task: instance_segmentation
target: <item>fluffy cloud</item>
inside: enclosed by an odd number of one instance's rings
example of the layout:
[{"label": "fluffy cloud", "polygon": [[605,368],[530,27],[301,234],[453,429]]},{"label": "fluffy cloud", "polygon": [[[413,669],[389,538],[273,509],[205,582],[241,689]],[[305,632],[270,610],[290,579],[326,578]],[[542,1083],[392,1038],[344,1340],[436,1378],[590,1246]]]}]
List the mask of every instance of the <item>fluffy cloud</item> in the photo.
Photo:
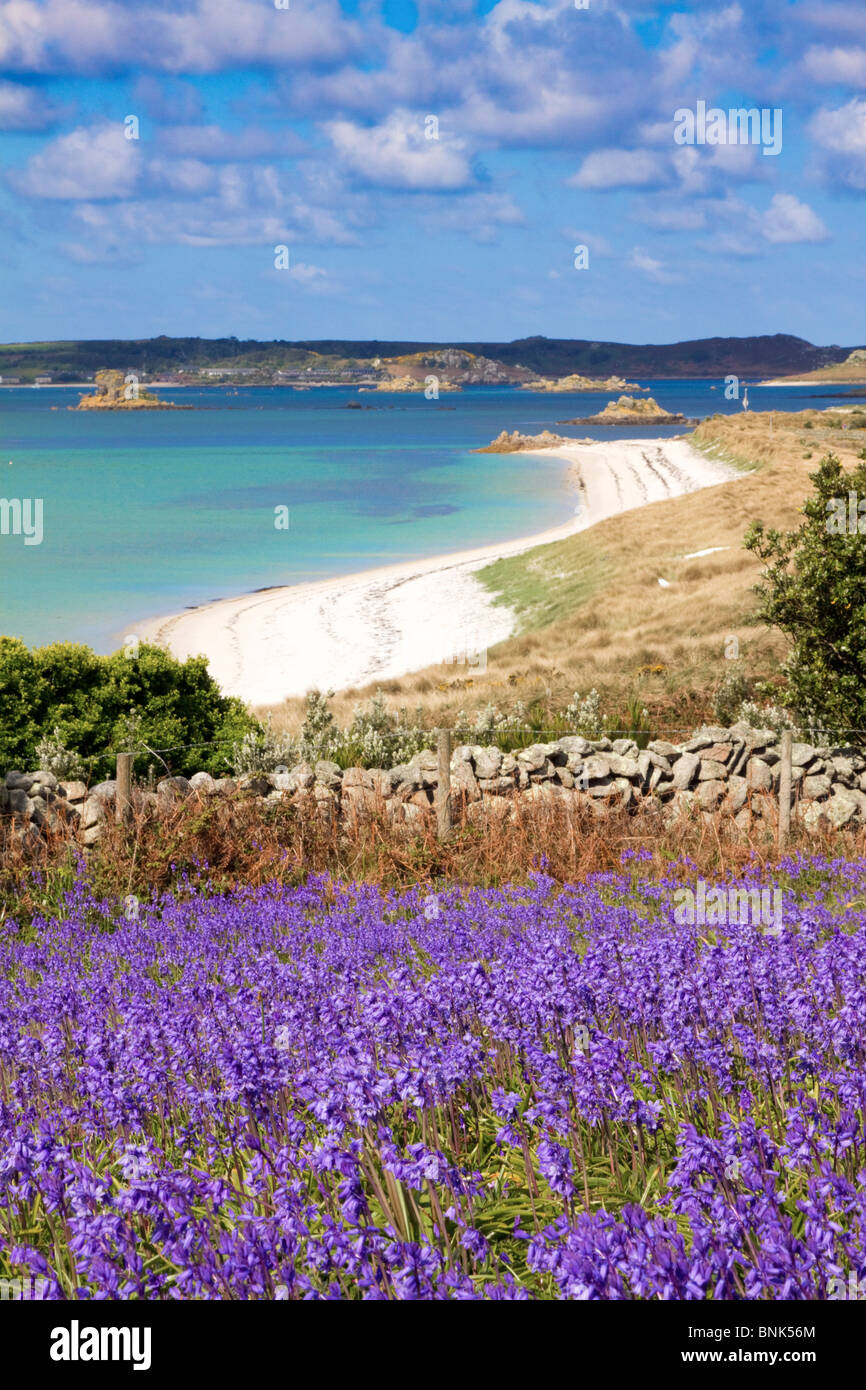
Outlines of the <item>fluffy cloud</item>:
[{"label": "fluffy cloud", "polygon": [[147,170],[150,181],[158,188],[183,195],[196,196],[212,191],[216,186],[218,177],[217,172],[213,167],[200,160],[194,159],[168,159],[156,158],[149,161]]},{"label": "fluffy cloud", "polygon": [[789,194],[777,193],[773,197],[767,210],[761,218],[761,231],[766,240],[771,243],[819,242],[827,239],[829,234],[825,225],[819,216],[806,204]]},{"label": "fluffy cloud", "polygon": [[854,98],[844,106],[834,109],[824,108],[818,111],[810,123],[810,132],[821,153],[820,166],[827,181],[861,192],[866,190],[866,99]]},{"label": "fluffy cloud", "polygon": [[[387,26],[375,10],[362,7],[355,21],[333,0],[281,10],[268,0],[66,0],[0,0],[0,59],[10,71],[115,75],[142,68],[127,109],[151,114],[141,142],[125,141],[121,125],[81,126],[47,145],[7,179],[21,194],[76,203],[68,221],[88,224],[77,244],[84,259],[129,239],[200,246],[352,241],[361,225],[393,222],[409,207],[420,226],[493,242],[505,228],[553,216],[556,227],[573,216],[606,225],[593,201],[562,194],[562,180],[584,195],[632,189],[637,220],[655,231],[727,238],[750,249],[825,238],[828,230],[809,205],[781,192],[759,211],[737,201],[730,191],[746,181],[773,181],[778,170],[755,146],[676,147],[672,141],[673,110],[702,96],[712,103],[731,87],[769,99],[758,41],[775,32],[772,0],[709,7],[689,0],[690,13],[658,13],[663,28],[650,39],[637,21],[645,0],[621,0],[580,13],[568,0],[498,0],[486,14],[424,0],[424,26],[407,35]],[[806,101],[815,84],[864,82],[865,49],[844,41],[855,6],[793,6],[773,80],[799,82]],[[838,110],[820,110],[808,127],[826,178],[849,190],[866,191],[866,101],[859,97]],[[46,121],[35,88],[0,82],[0,123],[33,130]],[[663,284],[671,273],[653,245],[631,251],[631,268]],[[525,151],[566,151],[571,165],[529,170]],[[300,115],[312,118],[318,133],[303,142],[287,123]],[[242,79],[195,83],[197,75],[232,71]],[[425,139],[426,114],[437,114],[441,139]],[[241,111],[253,124],[237,128]]]},{"label": "fluffy cloud", "polygon": [[618,188],[659,186],[670,181],[670,173],[662,156],[651,150],[602,149],[592,153],[585,158],[578,172],[568,180],[569,185],[580,189],[603,190]]},{"label": "fluffy cloud", "polygon": [[469,187],[475,180],[461,140],[449,138],[443,131],[438,139],[426,138],[424,118],[404,110],[395,112],[378,126],[364,127],[344,120],[327,123],[325,129],[343,166],[360,181],[379,187],[412,191],[453,191]]},{"label": "fluffy cloud", "polygon": [[628,261],[630,267],[639,271],[654,281],[661,284],[673,284],[682,281],[682,276],[668,270],[662,262],[650,255],[640,247],[634,247]]},{"label": "fluffy cloud", "polygon": [[291,264],[287,272],[288,277],[292,284],[312,293],[334,293],[340,288],[331,278],[325,269],[314,264],[301,262]]},{"label": "fluffy cloud", "polygon": [[822,84],[855,87],[866,85],[866,48],[813,46],[805,53],[803,66],[806,76]]},{"label": "fluffy cloud", "polygon": [[225,165],[216,166],[180,161],[175,167],[155,160],[141,179],[141,193],[151,193],[159,177],[163,196],[143,196],[112,202],[83,202],[74,209],[76,244],[87,246],[88,259],[99,259],[101,248],[130,247],[152,244],[201,247],[238,246],[259,247],[265,263],[272,264],[275,245],[296,243],[349,244],[357,239],[342,208],[336,212],[313,195],[305,198],[297,189],[298,179],[272,166]]},{"label": "fluffy cloud", "polygon": [[7,0],[0,4],[0,64],[9,71],[91,73],[119,68],[137,67],[175,73],[206,73],[248,65],[275,67],[303,66],[340,61],[362,45],[360,25],[345,16],[336,0],[318,0],[314,9],[299,6],[286,10],[255,0],[175,0],[164,6],[158,3],[126,4],[103,0]]},{"label": "fluffy cloud", "polygon": [[34,131],[41,130],[53,123],[57,116],[57,109],[54,103],[46,99],[41,91],[11,82],[0,81],[0,130],[11,131]]},{"label": "fluffy cloud", "polygon": [[28,196],[47,199],[78,200],[110,199],[124,197],[133,192],[141,172],[141,158],[138,141],[126,139],[121,123],[105,123],[95,127],[79,127],[51,141],[28,161],[24,169],[11,171],[8,178],[15,188]]}]

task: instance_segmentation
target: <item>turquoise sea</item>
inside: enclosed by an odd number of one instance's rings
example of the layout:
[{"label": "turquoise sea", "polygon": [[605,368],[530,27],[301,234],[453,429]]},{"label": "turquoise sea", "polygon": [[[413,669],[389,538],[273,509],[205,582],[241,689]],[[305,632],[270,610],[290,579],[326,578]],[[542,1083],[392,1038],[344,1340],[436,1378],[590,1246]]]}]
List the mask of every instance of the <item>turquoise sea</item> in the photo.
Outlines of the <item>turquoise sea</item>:
[{"label": "turquoise sea", "polygon": [[[581,426],[558,428],[557,421],[598,411],[610,394],[538,396],[512,388],[472,388],[427,402],[423,396],[360,394],[354,389],[218,388],[161,391],[164,398],[197,408],[191,411],[126,414],[69,412],[75,390],[46,388],[0,388],[0,498],[43,499],[43,543],[26,546],[22,536],[0,534],[0,633],[23,637],[31,645],[57,640],[85,641],[101,651],[113,650],[141,619],[268,586],[297,583],[527,535],[567,521],[576,504],[561,461],[526,456],[471,453],[504,429],[535,433],[547,428],[578,437],[636,437],[636,430],[595,430]],[[742,408],[725,400],[722,382],[646,382],[661,405],[693,417]],[[753,409],[828,406],[843,387],[750,388]],[[289,507],[289,531],[274,528],[274,508]],[[640,430],[641,437],[680,434],[681,429]],[[372,408],[346,409],[350,401]]]}]

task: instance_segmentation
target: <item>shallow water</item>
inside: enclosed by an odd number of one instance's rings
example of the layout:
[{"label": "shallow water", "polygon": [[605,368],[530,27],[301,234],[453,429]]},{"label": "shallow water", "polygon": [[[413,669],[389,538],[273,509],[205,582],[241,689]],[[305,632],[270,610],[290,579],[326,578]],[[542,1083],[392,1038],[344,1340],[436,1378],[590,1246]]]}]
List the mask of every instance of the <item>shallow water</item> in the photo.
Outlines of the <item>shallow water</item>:
[{"label": "shallow water", "polygon": [[[182,412],[89,414],[66,410],[78,393],[65,388],[9,388],[0,390],[0,497],[43,499],[43,540],[26,546],[23,536],[0,535],[0,631],[36,644],[57,640],[85,641],[101,651],[112,650],[141,619],[262,587],[302,582],[532,534],[568,521],[576,503],[561,459],[471,453],[504,429],[536,433],[564,419],[592,414],[604,406],[610,393],[542,396],[510,388],[473,388],[428,402],[423,396],[360,394],[347,387],[306,391],[261,387],[161,391],[163,397],[198,408]],[[690,416],[740,411],[739,403],[725,401],[721,382],[648,382],[661,405]],[[815,392],[834,388],[750,388],[754,408],[792,409],[833,403]],[[666,437],[682,429],[595,429],[577,425],[558,430],[579,437]],[[276,507],[289,508],[289,530],[275,529]],[[371,408],[345,409],[349,400]]]}]

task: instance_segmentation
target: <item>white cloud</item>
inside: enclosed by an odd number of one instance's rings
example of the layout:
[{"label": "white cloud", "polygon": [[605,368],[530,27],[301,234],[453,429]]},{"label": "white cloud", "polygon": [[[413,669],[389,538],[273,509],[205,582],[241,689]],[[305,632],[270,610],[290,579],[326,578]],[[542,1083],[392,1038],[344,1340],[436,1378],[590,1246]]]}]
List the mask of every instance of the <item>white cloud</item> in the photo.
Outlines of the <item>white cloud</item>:
[{"label": "white cloud", "polygon": [[10,171],[9,178],[15,188],[28,196],[47,199],[76,200],[110,199],[128,196],[134,190],[141,171],[140,143],[136,140],[126,140],[122,123],[106,123],[97,126],[79,127],[51,141],[29,160],[23,169]]},{"label": "white cloud", "polygon": [[455,231],[464,233],[481,243],[493,242],[502,227],[524,225],[526,219],[521,209],[507,193],[479,192],[468,192],[459,198],[444,200],[429,198],[423,203],[424,225],[432,231]]},{"label": "white cloud", "polygon": [[586,245],[593,256],[600,258],[609,258],[614,254],[612,246],[608,239],[599,233],[582,230],[576,230],[568,233],[569,242],[575,245]]},{"label": "white cloud", "polygon": [[264,267],[273,265],[274,245],[304,242],[350,243],[354,238],[335,214],[300,197],[295,191],[282,189],[278,173],[265,167],[226,166],[215,171],[215,187],[211,194],[192,198],[138,199],[105,204],[85,203],[75,208],[75,218],[85,235],[90,259],[99,259],[101,248],[155,244],[172,244],[198,247],[243,246],[260,247]]},{"label": "white cloud", "polygon": [[816,45],[809,48],[804,56],[803,67],[807,77],[815,81],[826,84],[859,87],[866,85],[866,48],[844,47],[829,48],[825,46]]},{"label": "white cloud", "polygon": [[669,174],[664,160],[660,155],[650,150],[601,149],[592,153],[585,158],[578,172],[567,181],[569,186],[589,190],[598,190],[628,187],[644,187],[660,185],[669,181]]},{"label": "white cloud", "polygon": [[856,191],[866,191],[866,99],[853,98],[849,103],[837,109],[821,108],[812,119],[809,126],[810,133],[822,153],[822,169],[827,180]]},{"label": "white cloud", "polygon": [[193,196],[200,195],[213,190],[217,181],[217,174],[213,167],[200,160],[190,158],[169,160],[156,157],[148,162],[148,174],[151,181],[159,187],[172,192]]},{"label": "white cloud", "polygon": [[172,73],[205,73],[254,64],[274,67],[301,66],[342,59],[361,49],[361,26],[344,14],[336,0],[318,0],[314,9],[298,5],[284,11],[258,0],[174,0],[170,5],[117,3],[113,0],[8,0],[0,6],[0,64],[9,71],[91,73],[119,67],[140,67]]},{"label": "white cloud", "polygon": [[33,131],[40,130],[53,123],[57,114],[55,105],[46,98],[41,91],[11,82],[0,81],[0,130],[22,130]]},{"label": "white cloud", "polygon": [[631,267],[641,272],[651,279],[661,284],[671,284],[680,282],[683,277],[666,269],[663,263],[649,254],[639,247],[634,247],[631,253],[628,263]]},{"label": "white cloud", "polygon": [[287,273],[291,281],[305,290],[315,293],[334,293],[340,288],[331,278],[325,269],[314,264],[301,262],[291,264]]},{"label": "white cloud", "polygon": [[449,139],[443,131],[438,139],[426,139],[424,117],[399,109],[378,126],[364,127],[347,120],[328,122],[325,128],[344,167],[363,181],[380,187],[413,191],[452,191],[468,187],[475,181],[461,140]]},{"label": "white cloud", "polygon": [[820,242],[827,239],[829,235],[827,228],[821,219],[809,206],[790,194],[777,193],[773,197],[767,210],[761,218],[761,231],[765,239],[772,243]]},{"label": "white cloud", "polygon": [[644,199],[637,203],[633,209],[634,216],[646,226],[665,232],[680,232],[700,230],[707,225],[707,217],[705,206],[697,201],[678,202],[666,197],[663,202]]}]

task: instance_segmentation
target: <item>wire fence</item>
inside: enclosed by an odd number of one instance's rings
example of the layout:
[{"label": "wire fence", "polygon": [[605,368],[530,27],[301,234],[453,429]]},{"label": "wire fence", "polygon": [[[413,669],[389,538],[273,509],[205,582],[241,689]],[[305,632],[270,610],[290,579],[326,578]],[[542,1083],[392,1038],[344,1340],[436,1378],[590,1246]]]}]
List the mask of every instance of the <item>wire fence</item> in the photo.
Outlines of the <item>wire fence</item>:
[{"label": "wire fence", "polygon": [[[491,746],[502,739],[520,741],[530,738],[538,742],[545,741],[553,742],[566,737],[582,738],[589,742],[620,739],[643,743],[666,741],[675,742],[674,736],[685,735],[684,741],[710,736],[719,741],[730,740],[733,730],[731,726],[706,724],[702,726],[665,724],[636,728],[620,727],[610,728],[599,734],[590,734],[584,730],[560,727],[515,726],[481,731],[460,727],[451,729],[456,745],[473,743],[483,747],[486,738]],[[132,754],[137,758],[144,758],[149,754],[162,759],[163,755],[218,748],[235,749],[239,740],[222,739],[159,747],[139,744],[83,755],[75,754],[80,763],[91,765],[126,754]],[[847,726],[825,726],[793,731],[814,744],[824,745],[833,744],[855,746],[854,739],[861,738],[866,749],[866,729]],[[435,746],[439,728],[421,731],[430,736],[430,750]],[[778,739],[780,731],[772,730]]]}]

